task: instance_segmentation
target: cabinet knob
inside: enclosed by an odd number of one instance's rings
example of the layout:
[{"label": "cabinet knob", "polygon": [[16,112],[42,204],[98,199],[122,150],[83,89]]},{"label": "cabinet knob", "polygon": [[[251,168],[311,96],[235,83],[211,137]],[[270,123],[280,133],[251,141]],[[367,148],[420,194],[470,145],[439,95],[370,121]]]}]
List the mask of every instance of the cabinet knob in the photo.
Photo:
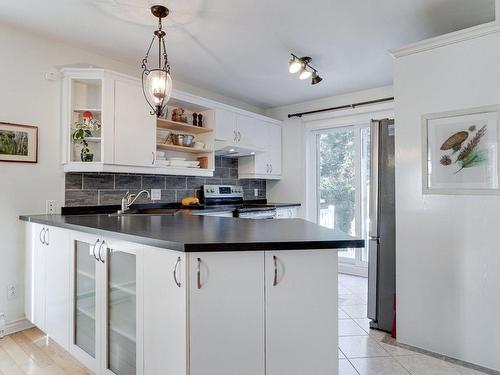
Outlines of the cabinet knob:
[{"label": "cabinet knob", "polygon": [[44,237],[43,235],[44,243],[47,246],[49,246],[50,237],[49,228],[45,228]]},{"label": "cabinet knob", "polygon": [[155,152],[152,152],[152,165],[156,164],[155,163]]}]

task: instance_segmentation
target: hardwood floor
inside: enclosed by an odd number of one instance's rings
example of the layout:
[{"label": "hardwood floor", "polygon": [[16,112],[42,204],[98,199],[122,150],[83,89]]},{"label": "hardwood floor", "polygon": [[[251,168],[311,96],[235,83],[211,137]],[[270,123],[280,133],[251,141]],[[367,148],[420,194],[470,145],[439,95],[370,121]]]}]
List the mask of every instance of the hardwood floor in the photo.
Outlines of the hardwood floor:
[{"label": "hardwood floor", "polygon": [[73,358],[61,347],[50,339],[41,331],[37,328],[31,328],[31,329],[13,334],[0,339],[0,375],[13,375],[64,374],[92,375],[93,373]]}]

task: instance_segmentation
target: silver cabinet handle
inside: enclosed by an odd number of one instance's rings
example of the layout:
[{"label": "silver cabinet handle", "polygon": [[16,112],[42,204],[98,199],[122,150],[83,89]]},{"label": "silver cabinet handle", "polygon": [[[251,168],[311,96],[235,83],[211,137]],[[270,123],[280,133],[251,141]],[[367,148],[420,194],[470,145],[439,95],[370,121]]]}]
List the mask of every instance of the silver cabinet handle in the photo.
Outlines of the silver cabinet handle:
[{"label": "silver cabinet handle", "polygon": [[270,165],[270,173],[272,173],[273,169],[273,167],[271,163]]},{"label": "silver cabinet handle", "polygon": [[40,231],[39,235],[39,239],[42,244],[46,244],[45,243],[42,237],[42,233],[44,233],[45,229],[46,228],[42,228]]},{"label": "silver cabinet handle", "polygon": [[242,132],[238,131],[238,141],[241,141],[241,133]]},{"label": "silver cabinet handle", "polygon": [[201,258],[197,258],[197,289],[201,289],[202,288],[201,279]]},{"label": "silver cabinet handle", "polygon": [[233,141],[235,141],[236,143],[237,139],[237,131],[235,130],[233,130],[234,136]]},{"label": "silver cabinet handle", "polygon": [[156,164],[155,163],[155,152],[152,152],[152,165]]},{"label": "silver cabinet handle", "polygon": [[43,238],[44,240],[44,244],[47,246],[49,246],[49,242],[50,238],[49,228],[45,228],[45,232]]},{"label": "silver cabinet handle", "polygon": [[[99,245],[98,256],[98,260],[102,262],[102,263],[106,263],[105,262],[104,258],[101,257],[101,254],[102,246],[105,245],[105,241],[103,240],[101,243],[100,247]],[[107,245],[105,248],[106,251],[107,247]]]},{"label": "silver cabinet handle", "polygon": [[179,265],[181,261],[181,257],[178,257],[173,271],[173,276],[175,284],[180,288],[181,286],[180,280],[179,282],[177,278],[177,273],[178,265]]},{"label": "silver cabinet handle", "polygon": [[278,272],[277,261],[277,257],[275,256],[273,256],[274,268],[274,273],[273,286],[277,286],[278,284]]},{"label": "silver cabinet handle", "polygon": [[92,251],[94,258],[98,261],[99,259],[97,257],[95,252],[97,244],[101,242],[99,241],[101,240],[97,239],[93,246],[93,250]]},{"label": "silver cabinet handle", "polygon": [[266,164],[266,173],[269,173],[269,164]]}]

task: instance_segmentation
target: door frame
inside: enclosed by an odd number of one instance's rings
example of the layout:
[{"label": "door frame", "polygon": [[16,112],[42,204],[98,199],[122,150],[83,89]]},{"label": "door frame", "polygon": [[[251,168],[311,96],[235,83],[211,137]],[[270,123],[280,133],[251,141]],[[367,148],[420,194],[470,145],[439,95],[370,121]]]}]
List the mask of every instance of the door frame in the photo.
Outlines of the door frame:
[{"label": "door frame", "polygon": [[[390,102],[363,107],[309,116],[305,116],[303,119],[305,129],[306,145],[306,193],[305,218],[310,221],[317,222],[318,218],[318,204],[317,189],[319,176],[317,159],[318,160],[316,141],[316,133],[327,130],[331,130],[353,126],[369,125],[372,119],[394,118],[394,102]],[[368,273],[367,267],[340,261],[341,257],[339,257],[339,272],[360,276],[367,277]]]}]

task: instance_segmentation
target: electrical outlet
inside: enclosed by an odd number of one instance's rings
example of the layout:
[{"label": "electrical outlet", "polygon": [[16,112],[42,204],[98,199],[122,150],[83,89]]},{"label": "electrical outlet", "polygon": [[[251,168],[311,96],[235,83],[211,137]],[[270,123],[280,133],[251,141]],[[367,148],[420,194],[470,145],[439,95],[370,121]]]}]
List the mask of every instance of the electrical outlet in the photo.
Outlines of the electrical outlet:
[{"label": "electrical outlet", "polygon": [[259,193],[258,189],[254,189],[254,196],[257,197],[258,197]]},{"label": "electrical outlet", "polygon": [[5,315],[2,313],[0,313],[0,338],[3,338],[5,334]]},{"label": "electrical outlet", "polygon": [[17,293],[16,286],[13,284],[11,284],[7,286],[7,298],[8,300],[12,300],[16,298],[17,297]]},{"label": "electrical outlet", "polygon": [[161,189],[151,189],[151,199],[152,201],[161,200]]},{"label": "electrical outlet", "polygon": [[46,200],[46,213],[50,215],[55,214],[56,212],[56,201],[54,200]]}]

